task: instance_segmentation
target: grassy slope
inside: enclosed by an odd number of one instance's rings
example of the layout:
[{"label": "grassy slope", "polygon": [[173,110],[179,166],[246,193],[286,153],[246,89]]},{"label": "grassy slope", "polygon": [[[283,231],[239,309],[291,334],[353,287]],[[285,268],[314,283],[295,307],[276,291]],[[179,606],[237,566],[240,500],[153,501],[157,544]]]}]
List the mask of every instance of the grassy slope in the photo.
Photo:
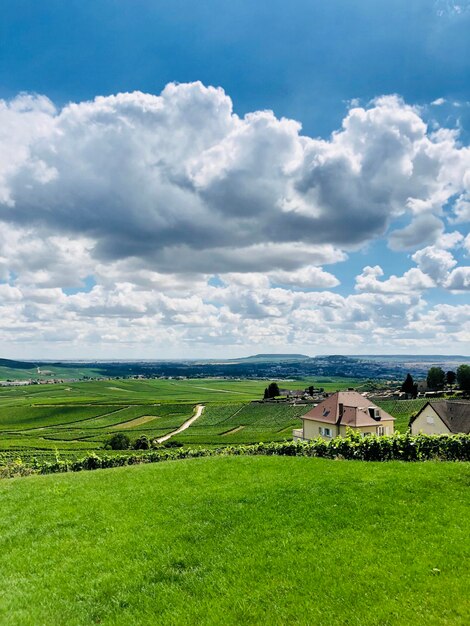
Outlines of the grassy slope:
[{"label": "grassy slope", "polygon": [[27,626],[43,623],[76,625],[93,624],[343,624],[356,625],[469,624],[470,614],[466,599],[469,585],[468,500],[470,469],[467,464],[425,463],[420,464],[340,462],[317,459],[257,457],[204,459],[102,471],[11,480],[0,483],[0,623]]}]

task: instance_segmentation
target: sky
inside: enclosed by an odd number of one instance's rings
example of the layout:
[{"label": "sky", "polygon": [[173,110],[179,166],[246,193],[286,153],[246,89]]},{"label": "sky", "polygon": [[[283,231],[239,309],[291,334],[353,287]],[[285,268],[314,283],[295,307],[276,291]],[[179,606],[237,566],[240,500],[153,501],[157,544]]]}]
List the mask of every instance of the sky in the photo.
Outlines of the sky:
[{"label": "sky", "polygon": [[470,0],[392,0],[267,1],[111,0],[4,0],[0,17],[0,356],[5,358],[108,359],[234,357],[263,352],[300,352],[306,354],[470,354]]}]

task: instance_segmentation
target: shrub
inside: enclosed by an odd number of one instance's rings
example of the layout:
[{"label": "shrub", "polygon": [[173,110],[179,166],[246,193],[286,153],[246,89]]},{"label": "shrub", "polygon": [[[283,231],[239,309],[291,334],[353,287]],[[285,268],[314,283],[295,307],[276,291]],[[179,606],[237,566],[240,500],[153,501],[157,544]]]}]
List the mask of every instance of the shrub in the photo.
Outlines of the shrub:
[{"label": "shrub", "polygon": [[141,455],[117,455],[99,457],[96,453],[76,461],[59,460],[41,463],[36,460],[32,465],[27,465],[20,459],[10,462],[0,464],[0,477],[24,476],[33,473],[45,474],[98,469],[182,459],[213,456],[265,455],[320,457],[325,458],[370,461],[387,461],[391,460],[412,461],[438,460],[445,461],[470,461],[470,435],[416,435],[395,433],[391,436],[374,436],[362,437],[360,433],[349,431],[346,437],[339,437],[329,441],[318,438],[311,441],[290,441],[233,446],[217,449],[192,449],[181,447],[162,447]]},{"label": "shrub", "polygon": [[150,441],[146,435],[140,435],[142,436],[138,437],[134,443],[133,448],[137,450],[146,450],[150,449]]},{"label": "shrub", "polygon": [[110,438],[107,443],[111,449],[116,450],[122,450],[129,449],[130,445],[130,440],[128,436],[122,433],[117,433]]}]

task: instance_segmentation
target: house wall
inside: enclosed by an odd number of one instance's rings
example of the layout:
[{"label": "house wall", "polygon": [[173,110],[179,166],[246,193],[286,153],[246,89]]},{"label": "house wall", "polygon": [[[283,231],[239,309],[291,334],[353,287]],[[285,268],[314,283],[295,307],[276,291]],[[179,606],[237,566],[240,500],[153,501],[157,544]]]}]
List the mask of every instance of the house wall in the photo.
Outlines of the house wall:
[{"label": "house wall", "polygon": [[[322,436],[324,440],[329,440],[337,436],[338,432],[336,425],[312,420],[303,420],[303,433],[304,439],[313,439]],[[332,432],[332,437],[328,437],[320,435],[320,428],[330,428]]]},{"label": "house wall", "polygon": [[[339,429],[336,425],[312,420],[303,420],[303,435],[304,439],[313,439],[321,436],[324,440],[329,440],[339,435],[346,436],[346,426],[340,426]],[[364,433],[377,434],[377,430],[379,426],[385,426],[385,434],[390,435],[394,433],[394,422],[391,420],[384,420],[374,425],[368,427],[364,426],[352,429]],[[326,428],[331,428],[332,433],[332,437],[327,437],[320,434],[320,428]]]},{"label": "house wall", "polygon": [[[353,428],[353,430],[358,431],[364,433],[378,434],[378,427],[383,426],[385,430],[384,435],[392,435],[394,431],[394,424],[393,420],[382,420],[376,424],[369,426],[364,426]],[[340,425],[340,436],[346,436],[346,426]]]},{"label": "house wall", "polygon": [[[428,434],[450,434],[450,432],[446,425],[445,425],[430,404],[423,409],[423,411],[411,425],[411,433],[414,435],[421,433]],[[432,419],[433,423],[429,423]]]}]

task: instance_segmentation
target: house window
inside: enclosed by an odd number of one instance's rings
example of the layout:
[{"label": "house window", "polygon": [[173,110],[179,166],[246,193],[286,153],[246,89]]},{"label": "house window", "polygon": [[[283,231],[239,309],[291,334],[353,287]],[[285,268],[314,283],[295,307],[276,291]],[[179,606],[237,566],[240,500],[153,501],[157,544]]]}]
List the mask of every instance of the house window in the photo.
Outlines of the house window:
[{"label": "house window", "polygon": [[329,428],[325,427],[321,427],[320,426],[319,431],[322,436],[328,437],[332,437],[332,430]]},{"label": "house window", "polygon": [[378,427],[377,428],[377,435],[382,436],[385,434],[385,428],[384,426],[380,426]]},{"label": "house window", "polygon": [[363,437],[369,436],[373,433],[369,432],[366,432],[362,433]]},{"label": "house window", "polygon": [[426,419],[427,423],[431,425],[435,424],[434,423],[434,418],[432,416],[428,416]]}]

